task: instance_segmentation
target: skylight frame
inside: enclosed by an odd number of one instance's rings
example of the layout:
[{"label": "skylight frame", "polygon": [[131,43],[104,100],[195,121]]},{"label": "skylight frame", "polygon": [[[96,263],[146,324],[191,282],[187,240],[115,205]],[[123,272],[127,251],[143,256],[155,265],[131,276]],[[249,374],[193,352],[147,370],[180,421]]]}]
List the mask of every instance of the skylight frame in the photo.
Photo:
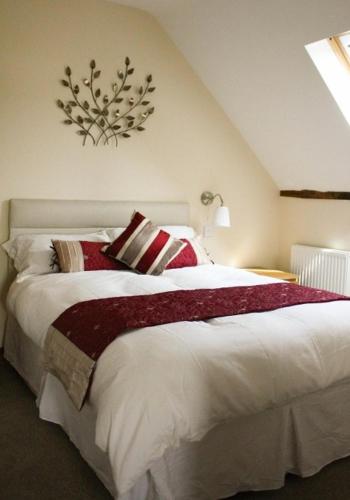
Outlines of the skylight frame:
[{"label": "skylight frame", "polygon": [[342,37],[350,35],[350,31],[335,35],[328,38],[329,43],[332,49],[337,56],[341,63],[345,66],[348,71],[350,71],[350,56],[348,52],[344,46],[342,39]]},{"label": "skylight frame", "polygon": [[333,35],[318,41],[307,44],[305,48],[337,104],[346,121],[350,126],[350,50],[348,50],[350,43],[350,30],[337,35]]}]

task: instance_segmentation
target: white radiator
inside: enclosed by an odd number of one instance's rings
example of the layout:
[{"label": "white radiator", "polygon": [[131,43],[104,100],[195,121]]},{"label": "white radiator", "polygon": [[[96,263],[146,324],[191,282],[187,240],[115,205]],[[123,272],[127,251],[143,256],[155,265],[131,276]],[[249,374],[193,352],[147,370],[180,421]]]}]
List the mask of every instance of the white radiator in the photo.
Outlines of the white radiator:
[{"label": "white radiator", "polygon": [[343,251],[303,245],[293,245],[291,252],[291,271],[299,276],[299,284],[309,286],[343,294],[350,295],[350,251]]}]

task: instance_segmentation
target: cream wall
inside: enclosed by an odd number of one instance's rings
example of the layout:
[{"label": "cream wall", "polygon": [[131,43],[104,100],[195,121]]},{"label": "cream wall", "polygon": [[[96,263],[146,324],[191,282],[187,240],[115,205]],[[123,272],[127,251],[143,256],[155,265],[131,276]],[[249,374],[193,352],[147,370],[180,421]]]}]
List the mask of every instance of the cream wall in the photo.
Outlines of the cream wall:
[{"label": "cream wall", "polygon": [[[278,190],[232,124],[154,18],[139,10],[123,7],[101,0],[0,0],[1,107],[2,115],[1,126],[0,239],[5,242],[8,234],[8,199],[16,197],[37,198],[166,200],[188,200],[191,205],[192,223],[199,228],[209,213],[199,202],[200,193],[206,189],[220,192],[231,211],[233,229],[222,229],[206,243],[218,261],[240,265],[275,265],[277,257],[278,235]],[[94,58],[101,69],[105,84],[110,85],[113,73],[121,66],[126,54],[130,57],[136,68],[133,79],[137,84],[147,72],[152,72],[157,90],[152,96],[157,111],[147,124],[147,130],[136,137],[121,142],[117,150],[113,147],[81,146],[80,138],[70,128],[61,124],[63,117],[54,100],[68,95],[59,82],[68,63],[77,77],[87,75],[89,60]],[[6,288],[6,257],[2,251],[0,281],[3,302]],[[3,330],[4,313],[2,309],[0,326]]]},{"label": "cream wall", "polygon": [[280,201],[281,211],[280,246],[280,250],[279,263],[281,268],[289,269],[290,261],[290,249],[292,244],[297,243],[336,249],[343,250],[350,250],[350,205],[349,201],[343,200],[322,200],[287,198],[282,197]]}]

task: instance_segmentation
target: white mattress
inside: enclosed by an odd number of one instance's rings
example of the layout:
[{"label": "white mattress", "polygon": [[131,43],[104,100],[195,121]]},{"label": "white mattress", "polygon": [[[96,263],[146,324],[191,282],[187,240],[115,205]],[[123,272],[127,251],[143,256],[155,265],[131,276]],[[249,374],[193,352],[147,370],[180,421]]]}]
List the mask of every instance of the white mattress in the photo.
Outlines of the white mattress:
[{"label": "white mattress", "polygon": [[[350,417],[350,404],[343,401],[344,395],[349,395],[350,345],[349,325],[350,313],[348,301],[335,303],[297,306],[272,312],[215,319],[208,322],[181,323],[139,330],[116,340],[99,360],[89,404],[97,416],[96,442],[108,455],[114,482],[120,493],[126,494],[148,477],[146,489],[150,492],[156,483],[159,498],[196,498],[220,498],[243,489],[261,489],[281,486],[285,471],[294,471],[305,475],[313,473],[326,463],[350,452],[349,428],[339,413],[335,431],[332,423],[333,445],[324,447],[330,420],[325,418],[336,400],[342,402],[344,413]],[[219,265],[192,269],[167,271],[163,278],[142,277],[126,273],[77,273],[73,275],[54,275],[32,278],[13,286],[9,298],[9,305],[25,332],[38,346],[42,345],[47,327],[65,308],[80,300],[106,296],[146,293],[185,288],[199,288],[270,282],[274,281]],[[156,351],[157,360],[150,384],[140,384],[141,375],[149,372],[148,357]],[[45,400],[52,409],[54,389],[45,388],[40,402],[41,414],[45,417]],[[50,414],[49,418],[62,424],[62,417],[57,407],[57,416]],[[138,372],[129,356],[124,353],[136,355]],[[339,431],[339,442],[334,442],[334,433]],[[264,436],[269,436],[270,448],[264,440]],[[173,384],[176,374],[181,385]],[[147,414],[146,424],[139,417]],[[188,370],[186,379],[180,369]],[[195,371],[200,366],[201,379]],[[161,379],[161,387],[153,385]],[[312,442],[304,437],[313,435]],[[296,457],[295,446],[300,451]],[[318,431],[313,428],[316,420]]]}]

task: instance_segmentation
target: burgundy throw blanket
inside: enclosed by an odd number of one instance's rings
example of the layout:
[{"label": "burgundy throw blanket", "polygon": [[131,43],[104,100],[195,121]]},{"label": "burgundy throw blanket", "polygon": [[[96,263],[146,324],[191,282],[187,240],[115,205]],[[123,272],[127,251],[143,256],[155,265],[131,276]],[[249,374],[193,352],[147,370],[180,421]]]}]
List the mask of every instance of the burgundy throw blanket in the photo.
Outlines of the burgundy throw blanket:
[{"label": "burgundy throw blanket", "polygon": [[298,304],[327,302],[341,300],[350,300],[345,296],[325,291],[283,282],[263,285],[244,286],[210,289],[184,290],[165,292],[155,294],[97,299],[81,302],[70,307],[61,314],[49,328],[45,344],[45,364],[47,369],[61,380],[76,406],[80,409],[83,403],[90,384],[94,366],[96,361],[104,350],[114,339],[128,330],[181,321],[196,321],[225,316],[269,311]]}]

